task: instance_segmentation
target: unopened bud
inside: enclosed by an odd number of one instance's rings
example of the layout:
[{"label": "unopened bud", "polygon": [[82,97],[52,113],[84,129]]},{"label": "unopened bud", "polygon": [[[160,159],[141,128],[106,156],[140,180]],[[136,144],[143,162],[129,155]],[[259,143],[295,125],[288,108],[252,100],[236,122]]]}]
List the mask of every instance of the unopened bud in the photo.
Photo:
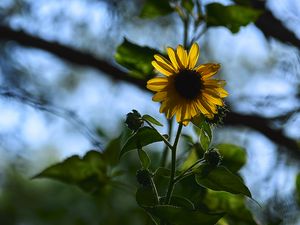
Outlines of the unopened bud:
[{"label": "unopened bud", "polygon": [[127,116],[125,123],[127,124],[128,128],[134,131],[136,131],[141,127],[142,127],[144,122],[141,117],[140,113],[136,110],[132,110],[132,112],[128,113]]},{"label": "unopened bud", "polygon": [[138,183],[144,186],[151,186],[151,175],[149,171],[147,170],[138,170],[136,174],[136,176]]},{"label": "unopened bud", "polygon": [[211,149],[205,152],[204,157],[204,158],[209,164],[213,166],[217,166],[221,163],[222,159],[222,157],[219,152],[218,149],[214,148],[215,149]]}]

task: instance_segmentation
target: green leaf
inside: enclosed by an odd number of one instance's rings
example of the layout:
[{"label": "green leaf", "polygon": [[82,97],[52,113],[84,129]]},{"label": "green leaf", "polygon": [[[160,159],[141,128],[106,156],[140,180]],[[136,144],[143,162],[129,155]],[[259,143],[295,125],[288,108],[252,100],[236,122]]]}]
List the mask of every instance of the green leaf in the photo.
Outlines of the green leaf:
[{"label": "green leaf", "polygon": [[159,126],[163,126],[161,123],[154,118],[149,115],[145,114],[147,115],[144,115],[143,114],[142,119],[151,123]]},{"label": "green leaf", "polygon": [[182,164],[180,170],[183,171],[187,169],[199,159],[199,157],[195,148],[192,148],[190,151],[190,152],[186,159]]},{"label": "green leaf", "polygon": [[148,207],[145,209],[150,212],[153,215],[173,225],[197,225],[201,224],[210,225],[214,225],[218,220],[224,216],[224,213],[209,213],[203,212],[199,210],[190,210],[180,207],[178,207],[170,205],[158,205],[160,206]]},{"label": "green leaf", "polygon": [[298,175],[296,177],[296,186],[297,196],[298,204],[300,207],[300,173],[298,173]]},{"label": "green leaf", "polygon": [[239,171],[244,164],[246,163],[247,157],[245,149],[236,145],[224,143],[220,144],[219,143],[216,147],[219,151],[222,157],[222,165],[223,165],[229,169],[230,171],[235,172]]},{"label": "green leaf", "polygon": [[124,39],[123,43],[117,47],[117,49],[115,55],[115,59],[118,63],[126,68],[130,71],[128,75],[141,79],[145,79],[154,74],[153,70],[153,66],[151,64],[152,59],[153,61],[153,56],[159,52],[149,47],[144,47],[140,46],[128,41],[127,39]]},{"label": "green leaf", "polygon": [[251,213],[247,208],[245,205],[245,196],[235,195],[225,192],[220,192],[209,190],[208,190],[203,200],[205,204],[209,209],[209,210],[218,211],[222,211],[226,212],[226,216],[225,218],[226,220],[232,222],[228,224],[239,224],[256,225],[256,222],[255,222]]},{"label": "green leaf", "polygon": [[197,127],[201,129],[203,122],[204,124],[205,118],[203,114],[199,114],[198,116],[192,118],[191,122]]},{"label": "green leaf", "polygon": [[205,150],[208,150],[211,142],[212,137],[212,133],[210,125],[206,122],[204,122],[200,131],[200,137],[199,135],[200,143],[201,147]]},{"label": "green leaf", "polygon": [[163,167],[160,167],[155,171],[154,176],[155,176],[170,177],[171,173],[171,170],[167,168]]},{"label": "green leaf", "polygon": [[145,19],[148,18],[154,18],[158,16],[164,16],[173,12],[173,10],[170,5],[168,0],[146,0],[141,12],[140,17]]},{"label": "green leaf", "polygon": [[[174,206],[182,207],[188,209],[193,210],[195,209],[194,205],[189,199],[179,196],[175,196],[173,195],[170,201],[170,204]],[[164,202],[165,201],[165,197],[161,197],[160,200],[160,202]]]},{"label": "green leaf", "polygon": [[193,0],[181,0],[181,3],[184,8],[190,13],[192,13],[194,7],[194,3]]},{"label": "green leaf", "polygon": [[139,206],[144,207],[154,206],[158,204],[158,200],[156,196],[155,192],[151,186],[145,186],[147,187],[142,187],[138,188],[137,192],[136,193],[136,200]]},{"label": "green leaf", "polygon": [[147,153],[142,149],[138,149],[138,153],[141,164],[144,169],[148,169],[151,163],[151,161]]},{"label": "green leaf", "polygon": [[214,26],[222,26],[226,27],[233,33],[237,33],[239,30],[241,26],[245,26],[252,22],[254,22],[258,19],[261,14],[261,11],[245,6],[237,5],[233,5],[225,6],[219,3],[212,3],[207,5],[206,4],[207,21],[207,25],[211,27]]},{"label": "green leaf", "polygon": [[89,151],[82,159],[77,155],[72,156],[61,162],[47,168],[40,173],[34,176],[33,178],[49,178],[63,182],[69,184],[77,185],[83,190],[93,194],[98,192],[102,190],[108,183],[110,178],[107,176],[106,172],[107,168],[102,156],[102,153],[95,151]]},{"label": "green leaf", "polygon": [[116,138],[111,140],[107,145],[103,152],[103,157],[106,163],[107,163],[113,166],[117,165],[119,161],[119,156],[121,148],[121,141],[122,137],[120,134],[120,136]]},{"label": "green leaf", "polygon": [[121,150],[119,158],[120,157],[121,157],[127,152],[138,148],[138,144],[139,145],[141,145],[139,147],[142,147],[155,142],[163,141],[163,139],[157,131],[149,127],[142,127],[134,134],[129,138]]},{"label": "green leaf", "polygon": [[226,167],[222,166],[217,167],[213,168],[208,165],[202,165],[198,168],[197,173],[195,179],[196,177],[196,182],[203,187],[218,191],[224,191],[229,192],[233,194],[242,194],[252,198],[251,194],[249,190],[245,185],[241,179],[241,178],[229,171]]}]

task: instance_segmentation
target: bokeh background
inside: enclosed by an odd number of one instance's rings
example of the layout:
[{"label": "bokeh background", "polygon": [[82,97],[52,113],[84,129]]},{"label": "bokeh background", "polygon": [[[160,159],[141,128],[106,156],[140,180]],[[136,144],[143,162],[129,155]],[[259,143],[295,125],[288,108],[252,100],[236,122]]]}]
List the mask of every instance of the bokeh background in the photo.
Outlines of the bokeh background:
[{"label": "bokeh background", "polygon": [[[183,25],[175,13],[151,19],[143,19],[138,16],[145,1],[135,0],[0,0],[0,165],[0,225],[71,224],[119,224],[122,218],[124,223],[134,224],[139,222],[127,220],[128,212],[123,209],[121,199],[128,204],[135,204],[133,196],[127,194],[114,197],[120,201],[111,206],[107,205],[110,200],[93,198],[75,187],[48,180],[37,181],[29,179],[46,167],[75,154],[82,155],[90,149],[102,150],[108,141],[121,133],[126,114],[133,109],[152,115],[165,123],[165,117],[158,112],[159,104],[151,101],[152,94],[145,89],[142,82],[127,76],[127,70],[116,63],[114,56],[117,48],[125,38],[136,44],[162,50],[168,46],[175,47],[182,42]],[[296,177],[300,170],[300,112],[300,60],[299,56],[300,40],[300,2],[296,0],[276,0],[254,1],[253,5],[264,12],[256,22],[241,28],[239,32],[234,34],[224,27],[209,28],[198,41],[201,49],[200,62],[216,61],[222,63],[221,78],[227,81],[226,88],[230,94],[227,101],[230,111],[222,126],[218,127],[214,141],[234,143],[245,147],[248,157],[247,163],[242,170],[242,175],[256,200],[261,203],[262,209],[249,201],[248,206],[254,213],[260,224],[277,224],[292,225],[300,224],[299,209],[296,199]],[[112,206],[118,213],[112,221],[109,210]],[[224,0],[218,1],[226,5],[234,2]],[[140,211],[134,212],[139,219]],[[214,2],[206,0],[204,4]]]}]

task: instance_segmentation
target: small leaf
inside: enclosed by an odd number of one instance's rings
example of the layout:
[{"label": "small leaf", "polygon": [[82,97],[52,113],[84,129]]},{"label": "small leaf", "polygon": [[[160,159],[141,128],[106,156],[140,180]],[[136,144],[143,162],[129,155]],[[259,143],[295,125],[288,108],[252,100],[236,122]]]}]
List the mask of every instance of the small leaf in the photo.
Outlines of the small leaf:
[{"label": "small leaf", "polygon": [[147,115],[143,115],[142,119],[147,121],[151,123],[159,126],[163,126],[161,123],[154,118],[149,115],[145,114]]},{"label": "small leaf", "polygon": [[155,142],[163,141],[163,139],[157,131],[149,127],[142,127],[133,135],[129,138],[121,150],[120,157],[121,157],[127,152],[138,148],[138,144],[139,145],[141,145],[139,147],[142,147]]},{"label": "small leaf", "polygon": [[197,172],[196,177],[196,182],[203,187],[218,191],[224,191],[229,192],[233,194],[242,194],[252,198],[249,190],[245,185],[241,179],[241,178],[229,171],[226,167],[222,166],[217,167],[213,168],[208,165],[201,165],[196,172]]},{"label": "small leaf", "polygon": [[245,6],[237,5],[233,5],[225,6],[219,3],[211,3],[207,5],[206,4],[207,21],[207,25],[210,26],[222,26],[226,27],[233,33],[237,33],[239,30],[241,26],[245,26],[252,22],[254,22],[258,19],[261,14],[261,11]]},{"label": "small leaf", "polygon": [[159,16],[164,16],[173,12],[173,10],[170,5],[168,0],[146,0],[141,12],[140,17],[145,19],[146,18],[153,18]]},{"label": "small leaf", "polygon": [[139,206],[144,207],[154,206],[158,204],[158,200],[155,194],[155,192],[151,186],[145,186],[147,187],[142,187],[138,188],[137,192],[136,193],[136,200]]},{"label": "small leaf", "polygon": [[229,169],[230,171],[235,172],[239,171],[241,168],[246,162],[247,158],[245,149],[236,145],[223,143],[216,146],[215,146],[219,151],[222,157],[222,165],[223,165]]},{"label": "small leaf", "polygon": [[151,161],[147,153],[142,149],[138,149],[138,153],[141,164],[144,169],[148,169],[151,163]]},{"label": "small leaf", "polygon": [[191,122],[197,127],[201,129],[202,125],[205,120],[205,118],[203,114],[199,114],[198,116],[192,118]]},{"label": "small leaf", "polygon": [[211,142],[212,137],[212,133],[210,125],[206,122],[204,122],[200,131],[200,137],[199,135],[200,143],[201,147],[205,150],[208,150]]},{"label": "small leaf", "polygon": [[224,216],[224,213],[209,213],[198,210],[190,210],[180,207],[178,207],[170,205],[160,205],[152,207],[147,207],[146,210],[148,211],[153,215],[160,218],[168,223],[175,225],[197,225],[201,224],[210,225],[214,225],[218,220]]},{"label": "small leaf", "polygon": [[102,157],[102,153],[95,151],[89,151],[82,159],[77,155],[72,156],[61,162],[47,168],[32,178],[49,178],[63,182],[69,184],[77,185],[82,189],[90,193],[96,193],[102,189],[109,182],[109,178],[106,174],[106,165]]},{"label": "small leaf", "polygon": [[115,58],[118,63],[126,68],[130,71],[129,75],[140,79],[145,79],[154,74],[153,70],[153,66],[151,64],[152,59],[153,61],[153,56],[159,52],[149,47],[144,47],[140,46],[128,41],[127,39],[124,39],[123,43],[117,47],[116,53],[115,54]]}]

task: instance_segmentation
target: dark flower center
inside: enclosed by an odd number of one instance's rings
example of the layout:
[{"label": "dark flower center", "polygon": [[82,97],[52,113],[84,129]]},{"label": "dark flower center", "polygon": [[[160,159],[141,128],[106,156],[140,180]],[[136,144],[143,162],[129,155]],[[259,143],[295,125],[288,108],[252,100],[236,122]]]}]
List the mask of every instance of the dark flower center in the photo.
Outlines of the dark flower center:
[{"label": "dark flower center", "polygon": [[174,79],[175,87],[176,91],[183,97],[187,99],[192,100],[196,98],[199,94],[202,88],[203,88],[203,84],[201,78],[201,77],[196,71],[190,70],[182,70],[177,74],[176,74]]}]

